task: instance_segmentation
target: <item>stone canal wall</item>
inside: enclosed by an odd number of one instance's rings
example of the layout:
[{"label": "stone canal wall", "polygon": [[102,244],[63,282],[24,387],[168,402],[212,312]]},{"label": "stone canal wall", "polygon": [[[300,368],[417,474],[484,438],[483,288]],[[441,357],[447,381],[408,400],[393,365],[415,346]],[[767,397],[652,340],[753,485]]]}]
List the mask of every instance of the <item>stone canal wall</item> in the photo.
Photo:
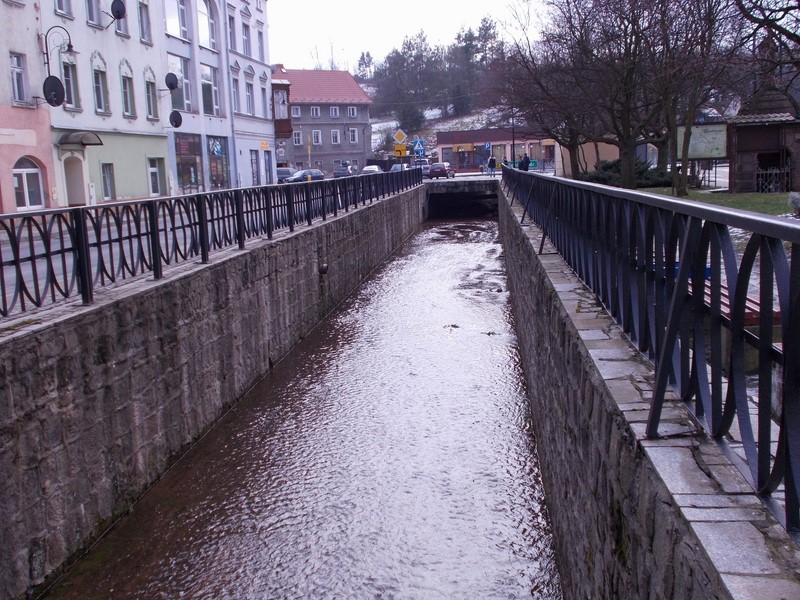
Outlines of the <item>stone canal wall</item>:
[{"label": "stone canal wall", "polygon": [[426,216],[424,185],[410,191],[270,241],[249,241],[246,249],[212,254],[210,264],[189,264],[167,270],[162,281],[142,280],[97,293],[95,305],[87,306],[72,304],[0,323],[0,565],[0,598],[21,598],[39,588],[128,508],[190,445],[367,276],[420,225]]},{"label": "stone canal wall", "polygon": [[[501,196],[499,204],[501,238],[505,253],[518,339],[531,400],[532,418],[565,599],[761,599],[800,598],[798,547],[765,508],[738,471],[729,463],[716,444],[701,434],[647,441],[644,434],[654,376],[652,365],[643,359],[608,315],[548,243],[538,256],[542,232],[528,221],[521,223],[522,208]],[[682,430],[691,429],[685,407],[673,399],[662,423],[683,425]]]}]

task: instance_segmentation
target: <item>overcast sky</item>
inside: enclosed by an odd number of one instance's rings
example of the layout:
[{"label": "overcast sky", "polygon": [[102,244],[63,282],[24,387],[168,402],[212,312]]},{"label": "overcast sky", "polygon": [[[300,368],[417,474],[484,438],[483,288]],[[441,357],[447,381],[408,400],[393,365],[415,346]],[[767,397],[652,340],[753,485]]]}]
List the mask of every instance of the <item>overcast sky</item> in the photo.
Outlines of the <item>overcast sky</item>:
[{"label": "overcast sky", "polygon": [[311,69],[320,64],[327,69],[332,55],[340,69],[354,71],[361,53],[369,51],[376,63],[382,61],[392,49],[401,47],[403,40],[423,30],[430,45],[450,45],[462,27],[477,30],[483,17],[490,16],[498,23],[498,32],[502,35],[503,27],[499,24],[509,19],[508,0],[465,0],[401,1],[393,8],[391,3],[372,0],[351,0],[340,2],[325,0],[267,0],[268,39],[271,63],[282,63],[286,68]]}]

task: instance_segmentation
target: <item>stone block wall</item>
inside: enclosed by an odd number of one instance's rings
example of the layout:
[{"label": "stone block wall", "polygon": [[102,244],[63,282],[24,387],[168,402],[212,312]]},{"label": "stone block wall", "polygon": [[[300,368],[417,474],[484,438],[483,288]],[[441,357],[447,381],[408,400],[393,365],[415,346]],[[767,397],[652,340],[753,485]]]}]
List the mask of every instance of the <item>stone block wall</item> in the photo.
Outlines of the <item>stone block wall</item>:
[{"label": "stone block wall", "polygon": [[98,292],[91,307],[72,303],[0,322],[0,598],[23,598],[54,576],[134,502],[187,448],[348,294],[425,220],[425,190],[421,187],[270,241],[249,241],[244,251],[233,249],[211,255],[210,264],[191,263],[167,269],[163,280],[142,279]]},{"label": "stone block wall", "polygon": [[595,298],[548,243],[538,256],[542,232],[527,219],[522,223],[522,208],[501,195],[499,206],[501,239],[505,254],[517,335],[532,407],[532,419],[565,599],[761,599],[800,598],[800,553],[796,545],[713,441],[695,428],[684,405],[673,397],[664,412],[663,429],[675,436],[648,441],[644,432],[654,380],[653,366],[639,354]]}]

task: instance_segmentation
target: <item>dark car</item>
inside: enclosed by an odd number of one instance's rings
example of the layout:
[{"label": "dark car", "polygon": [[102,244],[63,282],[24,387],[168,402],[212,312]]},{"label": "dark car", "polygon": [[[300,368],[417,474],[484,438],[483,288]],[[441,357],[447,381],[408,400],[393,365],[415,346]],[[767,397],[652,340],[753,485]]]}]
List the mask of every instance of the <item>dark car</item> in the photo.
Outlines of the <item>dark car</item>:
[{"label": "dark car", "polygon": [[434,163],[430,166],[428,175],[431,179],[436,178],[443,177],[448,178],[455,177],[455,172],[450,165],[450,163],[444,162]]},{"label": "dark car", "polygon": [[339,165],[334,168],[333,175],[334,178],[345,177],[355,175],[357,174],[357,169],[351,165],[347,164],[348,165],[342,164],[344,165]]},{"label": "dark car", "polygon": [[297,172],[285,180],[287,183],[298,182],[304,182],[310,180],[315,181],[324,179],[324,173],[318,169],[306,169]]},{"label": "dark car", "polygon": [[289,167],[277,167],[277,182],[281,183],[285,182],[287,178],[295,174],[297,171],[296,169]]}]

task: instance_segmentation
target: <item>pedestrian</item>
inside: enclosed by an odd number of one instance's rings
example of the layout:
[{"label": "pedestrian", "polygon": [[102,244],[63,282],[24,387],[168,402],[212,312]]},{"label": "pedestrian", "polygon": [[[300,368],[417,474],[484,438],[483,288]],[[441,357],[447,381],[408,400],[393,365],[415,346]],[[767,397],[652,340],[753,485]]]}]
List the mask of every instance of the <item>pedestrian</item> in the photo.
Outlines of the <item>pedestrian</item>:
[{"label": "pedestrian", "polygon": [[520,162],[519,167],[522,171],[528,171],[530,163],[530,159],[527,154],[526,152]]},{"label": "pedestrian", "polygon": [[504,166],[508,167],[509,165],[509,163],[507,157],[504,157],[502,163]]},{"label": "pedestrian", "polygon": [[496,165],[496,160],[494,156],[490,156],[490,157],[488,161],[488,166],[489,172],[491,177],[495,177]]}]

